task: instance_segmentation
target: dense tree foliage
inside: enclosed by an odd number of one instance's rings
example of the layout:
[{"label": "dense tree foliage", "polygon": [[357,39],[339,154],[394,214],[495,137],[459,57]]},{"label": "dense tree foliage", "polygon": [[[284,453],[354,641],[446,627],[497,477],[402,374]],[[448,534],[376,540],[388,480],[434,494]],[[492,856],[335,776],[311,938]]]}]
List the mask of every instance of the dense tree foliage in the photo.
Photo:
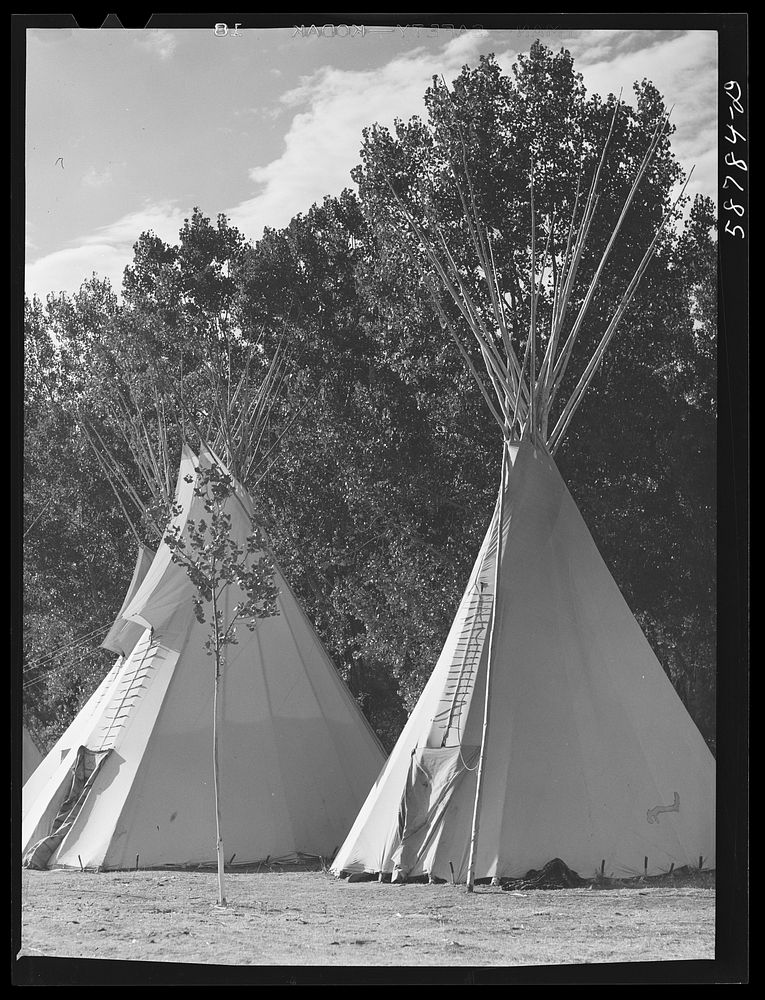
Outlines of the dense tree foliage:
[{"label": "dense tree foliage", "polygon": [[61,366],[57,343],[85,325],[96,330],[112,322],[117,302],[108,287],[94,282],[71,299],[49,297],[46,307],[36,300],[27,304],[25,330],[24,566],[23,571],[25,661],[23,681],[25,710],[31,730],[41,745],[48,745],[95,687],[113,656],[97,649],[124,592],[134,558],[129,531],[109,485],[103,479],[77,429],[71,410],[60,404],[70,393],[69,373]]},{"label": "dense tree foliage", "polygon": [[[466,156],[482,211],[494,234],[498,269],[508,277],[518,331],[525,330],[530,248],[529,164],[535,162],[535,213],[553,242],[564,240],[581,166],[590,171],[609,129],[615,99],[588,98],[569,55],[537,46],[505,77],[492,57],[462,71],[448,95],[437,81],[426,95],[427,121],[398,122],[392,133],[373,126],[364,135],[355,193],[327,199],[250,246],[222,215],[214,223],[195,210],[173,247],[146,233],[138,241],[119,304],[106,285],[91,280],[78,295],[27,304],[25,624],[30,686],[25,692],[25,713],[34,733],[50,743],[106,668],[102,653],[80,662],[79,648],[52,653],[115,614],[132,570],[131,537],[118,503],[72,417],[75,402],[122,448],[108,399],[114,391],[110,355],[132,365],[140,391],[142,370],[176,378],[199,415],[207,404],[194,387],[201,358],[227,344],[230,366],[242,366],[247,344],[258,343],[266,356],[286,344],[287,370],[273,417],[276,446],[268,469],[248,482],[279,560],[336,663],[387,747],[391,747],[436,660],[491,513],[498,485],[500,444],[494,423],[451,341],[441,328],[412,257],[417,250],[395,216],[385,173],[422,213],[437,212],[456,256],[464,250],[458,200],[446,181],[449,159]],[[686,220],[670,228],[558,456],[559,465],[610,568],[677,689],[709,742],[714,741],[715,529],[715,221],[712,203],[698,198]],[[576,376],[656,228],[680,173],[667,138],[628,216],[577,348]],[[616,119],[607,165],[607,182],[577,295],[592,272],[664,105],[654,86],[644,80]]]}]

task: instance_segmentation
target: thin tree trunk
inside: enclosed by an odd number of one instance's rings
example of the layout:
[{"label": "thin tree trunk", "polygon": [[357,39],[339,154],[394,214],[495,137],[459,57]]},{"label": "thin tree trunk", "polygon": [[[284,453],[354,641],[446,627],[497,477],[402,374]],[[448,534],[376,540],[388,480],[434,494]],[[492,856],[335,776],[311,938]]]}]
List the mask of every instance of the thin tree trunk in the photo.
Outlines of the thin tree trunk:
[{"label": "thin tree trunk", "polygon": [[497,625],[503,524],[505,491],[507,482],[507,463],[509,459],[507,444],[503,436],[503,447],[501,473],[500,498],[498,517],[497,548],[495,563],[494,589],[485,688],[484,714],[476,784],[466,885],[467,892],[474,892],[476,854],[478,844],[481,797],[488,733],[491,699],[491,675],[495,653],[495,634]]},{"label": "thin tree trunk", "polygon": [[213,744],[213,768],[216,821],[216,842],[219,897],[217,902],[221,906],[227,906],[224,881],[224,850],[221,821],[219,778],[219,752],[218,739],[220,703],[219,694],[221,671],[221,650],[217,616],[217,602],[215,592],[213,588],[212,606],[213,612],[214,646],[215,668],[214,693]]}]

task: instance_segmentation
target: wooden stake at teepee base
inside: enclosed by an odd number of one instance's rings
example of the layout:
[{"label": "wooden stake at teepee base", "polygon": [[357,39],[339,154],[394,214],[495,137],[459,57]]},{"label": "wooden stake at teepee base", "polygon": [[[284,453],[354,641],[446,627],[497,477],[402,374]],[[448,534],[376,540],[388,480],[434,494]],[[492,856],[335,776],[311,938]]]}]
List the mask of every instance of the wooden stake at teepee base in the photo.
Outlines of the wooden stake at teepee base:
[{"label": "wooden stake at teepee base", "polygon": [[509,459],[507,442],[503,439],[500,494],[497,533],[497,546],[495,562],[494,589],[491,618],[485,694],[484,712],[472,824],[467,877],[467,890],[470,894],[474,891],[475,873],[475,864],[478,841],[480,820],[480,802],[485,761],[491,699],[491,678],[495,646],[494,642],[497,622],[497,603],[499,588],[505,491],[507,479],[507,464]]}]

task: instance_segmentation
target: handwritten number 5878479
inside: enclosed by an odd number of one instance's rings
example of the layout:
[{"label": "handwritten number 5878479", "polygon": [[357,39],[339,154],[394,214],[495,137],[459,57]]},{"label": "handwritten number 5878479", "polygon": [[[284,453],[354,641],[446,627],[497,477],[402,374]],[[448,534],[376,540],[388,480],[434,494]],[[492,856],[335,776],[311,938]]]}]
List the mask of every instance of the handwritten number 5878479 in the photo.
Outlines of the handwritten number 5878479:
[{"label": "handwritten number 5878479", "polygon": [[[733,80],[725,83],[724,88],[730,101],[728,110],[732,120],[736,114],[743,115],[744,107],[741,100],[742,94],[741,88],[737,81]],[[744,174],[748,173],[748,165],[742,154],[735,155],[732,150],[725,154],[724,161],[726,166],[740,171]],[[746,137],[731,124],[727,123],[728,134],[724,136],[727,141],[733,145],[747,142]],[[745,206],[731,198],[723,202],[723,210],[733,212],[737,218],[742,218],[745,214]],[[744,227],[739,224],[732,224],[732,219],[727,219],[723,230],[728,234],[746,239]],[[722,189],[728,189],[731,185],[743,193],[745,187],[730,174],[726,173]]]}]

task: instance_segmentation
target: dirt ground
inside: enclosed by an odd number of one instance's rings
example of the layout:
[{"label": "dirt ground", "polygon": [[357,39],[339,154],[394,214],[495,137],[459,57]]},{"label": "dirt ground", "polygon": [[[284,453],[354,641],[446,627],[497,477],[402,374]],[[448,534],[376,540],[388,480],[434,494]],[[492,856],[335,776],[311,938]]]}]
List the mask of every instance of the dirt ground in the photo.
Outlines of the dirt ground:
[{"label": "dirt ground", "polygon": [[463,886],[411,884],[348,883],[323,872],[228,873],[227,879],[228,908],[216,908],[216,876],[209,872],[146,871],[105,873],[24,870],[21,885],[22,955],[233,965],[328,966],[509,966],[703,959],[714,958],[714,888],[711,878],[694,885],[635,885],[628,888],[507,891],[482,885],[470,896]]}]

